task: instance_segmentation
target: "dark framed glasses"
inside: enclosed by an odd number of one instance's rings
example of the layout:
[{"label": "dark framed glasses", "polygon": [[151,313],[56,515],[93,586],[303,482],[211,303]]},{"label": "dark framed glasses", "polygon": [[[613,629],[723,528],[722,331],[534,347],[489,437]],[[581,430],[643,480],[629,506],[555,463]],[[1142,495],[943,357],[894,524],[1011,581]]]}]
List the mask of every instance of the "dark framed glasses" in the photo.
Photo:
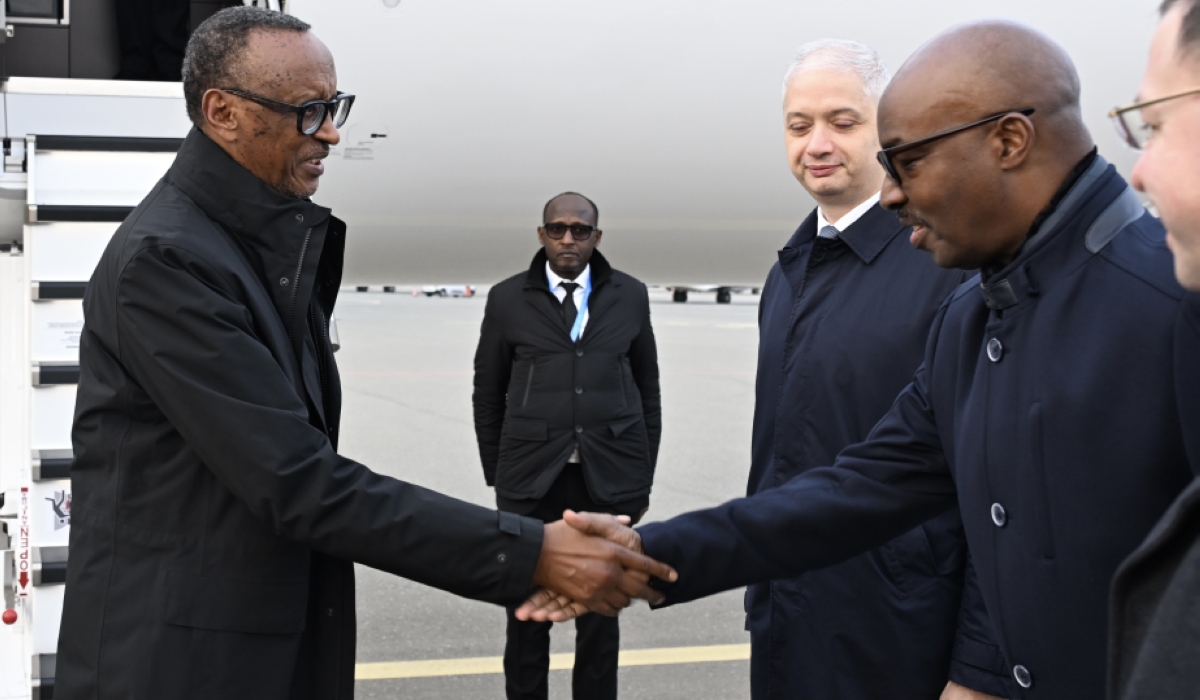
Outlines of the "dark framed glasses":
[{"label": "dark framed glasses", "polygon": [[898,153],[919,147],[938,140],[1003,118],[1011,114],[1017,113],[1028,117],[1036,111],[1033,107],[1003,111],[973,122],[943,130],[929,136],[881,150],[877,154],[877,159],[887,174],[896,184],[900,184],[901,178],[892,161],[892,157]]},{"label": "dark framed glasses", "polygon": [[1142,114],[1142,109],[1149,106],[1176,99],[1200,93],[1200,88],[1194,88],[1185,91],[1113,109],[1108,115],[1122,141],[1133,150],[1140,151],[1144,149],[1153,135],[1153,129],[1146,124]]},{"label": "dark framed glasses", "polygon": [[222,88],[224,92],[243,98],[280,113],[295,113],[297,118],[297,129],[302,135],[310,136],[316,133],[321,127],[327,116],[331,117],[335,128],[340,128],[345,122],[355,99],[355,95],[339,92],[332,100],[315,100],[296,105],[276,100],[251,92],[238,89]]},{"label": "dark framed glasses", "polygon": [[584,241],[588,240],[596,229],[592,225],[582,224],[546,223],[541,227],[551,239],[558,240],[562,239],[568,230],[575,241]]}]

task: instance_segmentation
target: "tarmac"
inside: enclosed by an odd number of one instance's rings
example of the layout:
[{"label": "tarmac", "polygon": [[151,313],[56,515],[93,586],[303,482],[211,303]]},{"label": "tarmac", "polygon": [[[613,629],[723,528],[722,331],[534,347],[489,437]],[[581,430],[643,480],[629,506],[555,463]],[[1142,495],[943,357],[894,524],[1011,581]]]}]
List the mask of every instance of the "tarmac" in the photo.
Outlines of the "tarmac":
[{"label": "tarmac", "polygon": [[[342,291],[335,314],[342,347],[337,356],[344,394],[340,452],[379,472],[493,508],[495,495],[484,483],[474,436],[471,403],[473,357],[486,298],[425,298],[396,293]],[[667,291],[651,290],[651,313],[658,344],[663,402],[663,436],[647,523],[743,495],[749,463],[757,340],[757,296],[736,293],[731,304],[716,305],[713,294],[692,294],[689,303],[673,303]],[[356,697],[377,698],[484,700],[505,697],[499,658],[503,653],[505,620],[502,608],[461,598],[361,566],[357,568],[358,636]],[[620,697],[630,699],[732,699],[749,697],[748,634],[744,631],[743,592],[739,589],[681,606],[653,611],[640,602],[621,616]],[[570,698],[573,625],[568,622],[553,629],[550,698]]]}]

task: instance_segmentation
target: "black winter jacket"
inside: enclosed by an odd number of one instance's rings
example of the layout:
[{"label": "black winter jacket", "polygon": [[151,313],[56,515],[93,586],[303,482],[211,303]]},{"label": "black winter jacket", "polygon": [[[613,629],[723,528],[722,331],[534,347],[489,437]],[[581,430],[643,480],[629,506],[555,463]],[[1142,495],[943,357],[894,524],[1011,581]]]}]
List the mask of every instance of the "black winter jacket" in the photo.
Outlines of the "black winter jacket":
[{"label": "black winter jacket", "polygon": [[550,290],[546,276],[546,253],[540,250],[528,270],[496,285],[489,293],[475,363],[474,411],[476,431],[485,477],[501,498],[517,500],[542,498],[578,444],[589,493],[599,504],[626,502],[650,494],[661,433],[661,409],[657,358],[646,287],[634,278],[613,269],[598,250],[590,259],[592,290],[588,304],[589,320],[578,342],[573,342],[561,314],[561,305]]},{"label": "black winter jacket", "polygon": [[542,523],[467,504],[375,473],[335,452],[340,406],[339,380],[325,328],[340,281],[346,226],[313,202],[279,196],[201,133],[191,132],[168,173],[116,232],[95,271],[84,300],[85,325],[80,351],[81,371],[73,432],[73,522],[57,667],[57,696],[74,700],[108,698],[256,698],[351,698],[353,687],[355,628],[353,561],[462,595],[500,603],[518,603],[528,590],[541,546]]}]

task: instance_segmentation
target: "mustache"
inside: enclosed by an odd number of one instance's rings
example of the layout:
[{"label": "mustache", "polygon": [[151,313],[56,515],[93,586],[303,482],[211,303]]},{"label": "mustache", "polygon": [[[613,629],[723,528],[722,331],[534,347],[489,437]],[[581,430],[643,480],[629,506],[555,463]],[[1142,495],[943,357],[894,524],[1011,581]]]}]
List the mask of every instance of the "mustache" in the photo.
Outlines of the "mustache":
[{"label": "mustache", "polygon": [[914,227],[925,226],[923,227],[929,228],[929,224],[922,219],[913,215],[906,209],[897,210],[897,217],[905,226]]},{"label": "mustache", "polygon": [[330,147],[326,146],[313,151],[303,156],[301,159],[307,161],[315,158],[324,159],[330,154]]}]

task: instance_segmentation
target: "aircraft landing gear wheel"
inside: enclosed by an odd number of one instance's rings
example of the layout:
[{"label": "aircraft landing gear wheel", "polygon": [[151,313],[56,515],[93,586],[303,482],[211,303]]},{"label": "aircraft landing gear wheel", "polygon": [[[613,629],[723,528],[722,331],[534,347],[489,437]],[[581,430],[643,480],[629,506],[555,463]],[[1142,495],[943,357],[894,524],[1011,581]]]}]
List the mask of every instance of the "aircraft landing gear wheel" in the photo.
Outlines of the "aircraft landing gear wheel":
[{"label": "aircraft landing gear wheel", "polygon": [[673,292],[673,301],[681,303],[687,302],[688,298],[688,290],[684,289],[675,289]]},{"label": "aircraft landing gear wheel", "polygon": [[717,292],[716,300],[718,304],[727,304],[731,303],[732,294],[730,289],[719,289]]}]

